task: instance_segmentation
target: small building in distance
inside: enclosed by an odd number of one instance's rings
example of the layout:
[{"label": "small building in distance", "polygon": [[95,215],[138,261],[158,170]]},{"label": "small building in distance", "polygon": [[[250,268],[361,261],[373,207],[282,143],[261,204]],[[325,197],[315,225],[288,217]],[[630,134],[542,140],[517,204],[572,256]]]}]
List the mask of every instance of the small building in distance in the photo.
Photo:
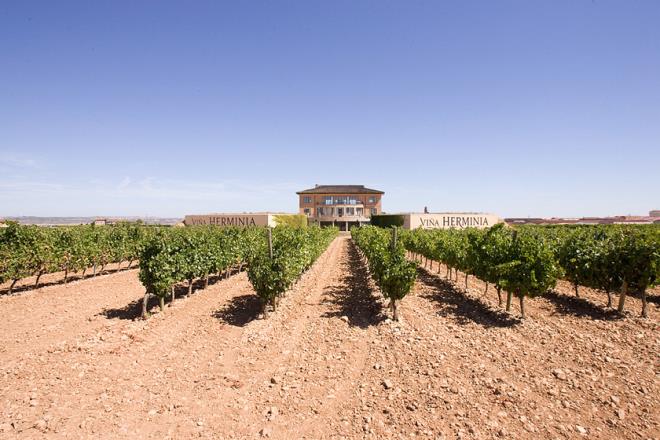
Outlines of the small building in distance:
[{"label": "small building in distance", "polygon": [[337,226],[343,231],[348,231],[351,227],[369,223],[372,216],[382,214],[382,198],[384,191],[368,188],[363,185],[316,185],[316,187],[296,192],[299,196],[299,213],[307,217],[309,224],[314,224],[322,226]]}]

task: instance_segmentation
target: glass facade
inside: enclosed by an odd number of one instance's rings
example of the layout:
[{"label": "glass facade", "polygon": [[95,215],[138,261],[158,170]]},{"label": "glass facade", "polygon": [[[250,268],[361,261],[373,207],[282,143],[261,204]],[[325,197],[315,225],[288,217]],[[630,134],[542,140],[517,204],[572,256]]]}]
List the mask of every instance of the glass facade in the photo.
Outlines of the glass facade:
[{"label": "glass facade", "polygon": [[[364,208],[360,207],[354,207],[350,206],[342,207],[343,206],[336,207],[320,206],[316,208],[316,216],[320,217],[335,216],[335,215],[339,217],[348,216],[352,217],[355,216],[361,217],[364,216],[365,212]],[[377,208],[372,208],[366,212],[371,212],[372,215],[376,214]],[[304,213],[309,215],[311,210],[308,208],[304,208]]]},{"label": "glass facade", "polygon": [[[329,205],[354,205],[361,204],[364,202],[351,196],[325,196],[322,204]],[[307,203],[306,201],[303,203]]]}]

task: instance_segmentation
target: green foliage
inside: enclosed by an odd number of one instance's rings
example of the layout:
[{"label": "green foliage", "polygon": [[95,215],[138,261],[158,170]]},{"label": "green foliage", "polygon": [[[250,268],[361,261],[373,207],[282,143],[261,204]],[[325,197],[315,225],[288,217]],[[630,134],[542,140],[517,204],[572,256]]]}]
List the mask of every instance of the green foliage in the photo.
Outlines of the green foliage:
[{"label": "green foliage", "polygon": [[612,240],[615,253],[614,263],[615,267],[614,272],[619,279],[625,281],[634,288],[641,290],[657,285],[660,281],[660,228],[644,228],[640,229],[619,227],[614,232]]},{"label": "green foliage", "polygon": [[512,291],[519,297],[541,295],[555,286],[558,277],[561,273],[551,246],[542,237],[531,231],[513,231],[513,238],[510,250],[510,260],[500,277],[500,283],[505,290]]},{"label": "green foliage", "polygon": [[272,302],[290,287],[324,250],[336,235],[336,229],[322,229],[315,227],[296,228],[287,226],[279,226],[272,229],[273,247],[273,256],[271,260],[268,245],[266,228],[219,228],[212,226],[163,229],[153,234],[144,241],[139,254],[140,264],[140,279],[149,293],[164,298],[170,293],[174,284],[183,281],[191,282],[195,279],[201,278],[247,264],[248,270],[248,277],[258,295],[266,302]]},{"label": "green foliage", "polygon": [[[641,291],[644,295],[647,288],[660,283],[660,228],[656,226],[633,226],[611,225],[583,226],[524,226],[513,229],[501,223],[486,230],[465,229],[461,230],[414,230],[404,234],[403,239],[408,250],[473,275],[485,281],[513,292],[520,297],[540,295],[554,286],[557,278],[563,277],[577,286],[581,285],[608,292],[623,289],[623,297],[628,287]],[[619,309],[623,310],[622,300]]]},{"label": "green foliage", "polygon": [[2,229],[0,236],[0,280],[10,280],[15,281],[31,276],[60,271],[70,272],[82,270],[92,265],[134,260],[145,230],[139,226],[123,225],[98,228],[91,226],[72,226],[51,228],[35,226],[23,226],[10,221],[8,227]]},{"label": "green foliage", "polygon": [[502,223],[494,226],[485,231],[481,241],[478,243],[479,265],[479,271],[476,275],[486,281],[494,284],[501,288],[513,260],[513,236],[508,228]]},{"label": "green foliage", "polygon": [[396,301],[403,299],[411,289],[416,279],[416,263],[412,262],[407,259],[404,245],[401,239],[394,240],[395,235],[399,233],[397,229],[383,229],[373,226],[358,227],[351,230],[352,237],[358,247],[367,259],[371,275],[385,297],[390,299],[395,319],[399,319],[396,310]]},{"label": "green foliage", "polygon": [[160,229],[145,239],[139,251],[140,269],[139,278],[149,293],[163,298],[169,294],[173,285],[179,282],[186,281],[190,282],[195,279],[205,277],[214,273],[219,273],[245,261],[246,254],[244,248],[250,246],[254,241],[251,237],[264,229],[252,228],[219,228],[212,226],[197,226],[184,228],[168,228]]},{"label": "green foliage", "polygon": [[304,227],[308,225],[307,216],[300,214],[278,214],[273,216],[277,226]]},{"label": "green foliage", "polygon": [[485,281],[495,284],[498,289],[503,288],[515,293],[520,297],[540,295],[553,287],[560,272],[552,247],[543,237],[532,231],[516,231],[502,224],[498,224],[486,230],[468,229],[439,229],[429,230],[419,229],[407,232],[404,236],[405,245],[408,250],[444,264],[467,274],[472,274]]},{"label": "green foliage", "polygon": [[275,307],[277,298],[290,288],[306,269],[310,267],[336,236],[337,228],[328,228],[310,227],[298,228],[286,226],[279,226],[270,230],[272,235],[272,259],[268,243],[268,230],[261,230],[253,252],[248,257],[248,277],[256,292],[260,297],[264,304],[269,303]]},{"label": "green foliage", "polygon": [[389,214],[371,215],[371,225],[376,226],[383,228],[394,227],[394,226],[399,227],[403,226],[404,222],[404,215]]}]

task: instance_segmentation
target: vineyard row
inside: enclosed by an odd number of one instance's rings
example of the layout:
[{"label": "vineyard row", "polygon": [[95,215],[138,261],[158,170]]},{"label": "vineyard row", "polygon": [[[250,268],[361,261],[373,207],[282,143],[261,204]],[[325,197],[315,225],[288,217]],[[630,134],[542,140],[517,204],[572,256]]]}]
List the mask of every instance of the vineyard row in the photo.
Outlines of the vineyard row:
[{"label": "vineyard row", "polygon": [[149,228],[132,225],[120,225],[109,227],[77,226],[54,228],[46,228],[35,226],[22,226],[11,222],[8,227],[0,229],[0,284],[10,280],[9,294],[19,280],[36,275],[35,287],[38,287],[41,276],[50,273],[63,271],[65,284],[70,273],[83,271],[83,275],[89,268],[95,276],[98,268],[102,272],[107,264],[129,261],[128,268],[137,259],[140,246]]},{"label": "vineyard row", "polygon": [[404,233],[402,237],[408,250],[418,256],[445,264],[448,268],[448,278],[451,270],[464,272],[465,276],[472,275],[496,287],[501,306],[501,290],[507,292],[506,311],[510,310],[512,294],[519,298],[522,313],[524,317],[524,299],[541,295],[554,287],[558,278],[564,278],[572,282],[577,296],[580,285],[603,291],[608,294],[608,307],[611,306],[611,292],[619,292],[618,312],[624,312],[626,294],[632,289],[641,293],[642,301],[642,316],[647,317],[646,290],[660,282],[660,228],[653,226],[647,227],[633,226],[545,227],[527,227],[511,228],[504,225],[497,225],[488,229],[442,230],[417,230]]}]

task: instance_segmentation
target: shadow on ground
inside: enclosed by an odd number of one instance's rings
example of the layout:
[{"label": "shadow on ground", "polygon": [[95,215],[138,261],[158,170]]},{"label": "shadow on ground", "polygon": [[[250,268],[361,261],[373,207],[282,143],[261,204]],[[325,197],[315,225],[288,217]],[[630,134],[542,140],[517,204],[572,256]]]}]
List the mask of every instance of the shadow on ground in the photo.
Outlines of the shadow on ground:
[{"label": "shadow on ground", "polygon": [[[657,306],[660,306],[660,296],[656,293],[652,293],[647,290],[647,294],[646,295],[647,301],[649,304],[653,304]],[[628,291],[628,296],[633,297],[641,301],[642,297],[642,295],[641,291],[630,291],[629,293]],[[613,295],[618,298],[618,293],[617,293]]]},{"label": "shadow on ground", "polygon": [[[578,317],[586,317],[591,319],[604,320],[613,320],[620,319],[624,316],[618,313],[616,309],[607,309],[605,305],[599,305],[594,303],[588,299],[582,297],[578,297],[561,294],[555,291],[548,291],[543,297],[553,304],[557,312]],[[613,295],[613,303],[616,305],[617,295]]]},{"label": "shadow on ground", "polygon": [[[116,308],[105,309],[98,314],[109,319],[115,319],[134,320],[141,317],[143,298],[139,298],[122,307]],[[188,284],[186,282],[175,285],[175,301],[187,295],[188,291]],[[159,306],[159,298],[151,294],[148,301],[147,309],[150,313]],[[200,279],[193,282],[193,295],[198,291],[204,290],[205,286],[205,279]],[[225,279],[225,277],[213,275],[209,277],[209,286],[213,285]],[[172,305],[172,300],[169,294],[165,300],[165,304]],[[234,275],[239,272],[231,273]]]},{"label": "shadow on ground", "polygon": [[508,314],[504,311],[494,309],[478,299],[467,295],[448,281],[430,273],[420,267],[418,270],[418,281],[427,287],[420,296],[438,303],[440,307],[437,313],[441,316],[446,317],[453,316],[459,324],[465,324],[471,322],[478,324],[485,327],[511,327],[520,324],[521,320]]},{"label": "shadow on ground", "polygon": [[339,284],[327,287],[324,291],[324,301],[333,306],[333,310],[321,315],[327,318],[345,316],[348,320],[349,325],[364,328],[377,324],[386,319],[381,306],[370,286],[367,267],[359,255],[355,245],[351,239],[348,243],[348,258],[342,268],[344,274]]},{"label": "shadow on ground", "polygon": [[[85,275],[76,273],[69,275],[66,284],[63,277],[60,279],[52,281],[40,281],[39,285],[35,287],[34,283],[19,285],[21,286],[15,286],[12,290],[11,295],[52,286],[69,284],[76,281],[80,281],[94,278],[97,276],[112,274],[129,270],[138,269],[137,265],[130,268],[126,267],[122,267],[118,269],[105,269],[102,271],[99,270],[95,275],[90,271],[85,273]],[[0,296],[9,295],[9,288],[7,287],[0,290]]]},{"label": "shadow on ground", "polygon": [[[104,316],[109,319],[117,319],[134,320],[141,317],[143,297],[135,300],[123,307],[119,308],[115,308],[105,309],[97,315]],[[158,307],[159,302],[158,298],[152,295],[149,299],[148,302],[147,310],[151,310]]]},{"label": "shadow on ground", "polygon": [[232,298],[232,300],[223,308],[213,313],[213,317],[214,317],[232,326],[242,327],[258,317],[262,310],[261,298],[254,294],[247,294]]}]

